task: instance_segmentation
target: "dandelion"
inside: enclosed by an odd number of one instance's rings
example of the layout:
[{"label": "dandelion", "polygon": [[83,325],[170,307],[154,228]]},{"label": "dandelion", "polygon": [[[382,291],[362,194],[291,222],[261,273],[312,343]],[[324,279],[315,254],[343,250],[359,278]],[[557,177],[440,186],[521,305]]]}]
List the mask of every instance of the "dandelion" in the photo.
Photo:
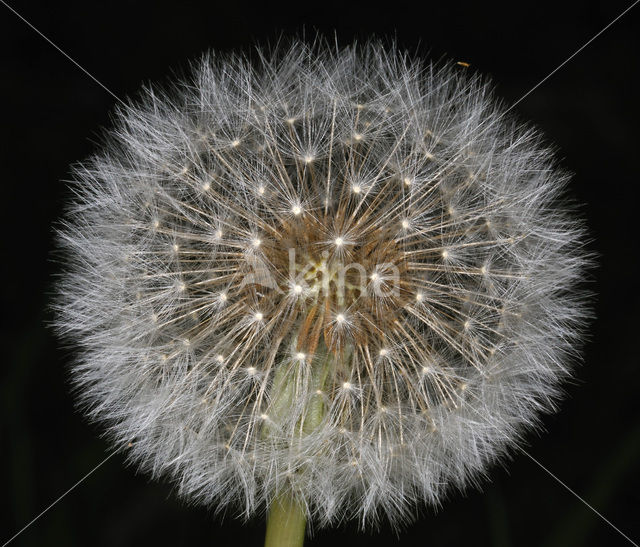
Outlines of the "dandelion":
[{"label": "dandelion", "polygon": [[426,65],[379,43],[336,50],[294,42],[289,50],[260,55],[257,64],[240,57],[206,57],[195,67],[192,79],[165,93],[147,88],[139,101],[120,110],[103,150],[75,169],[76,198],[59,233],[69,264],[60,284],[58,327],[83,350],[72,372],[77,392],[90,417],[103,423],[116,446],[128,446],[131,460],[153,475],[171,477],[184,498],[248,517],[269,507],[268,544],[302,543],[306,520],[320,526],[356,517],[363,526],[384,517],[396,524],[411,517],[417,503],[439,504],[448,488],[471,484],[538,422],[540,412],[553,410],[561,380],[568,376],[586,311],[577,288],[587,262],[581,226],[561,199],[567,179],[536,132],[506,117],[484,81],[455,67]]}]

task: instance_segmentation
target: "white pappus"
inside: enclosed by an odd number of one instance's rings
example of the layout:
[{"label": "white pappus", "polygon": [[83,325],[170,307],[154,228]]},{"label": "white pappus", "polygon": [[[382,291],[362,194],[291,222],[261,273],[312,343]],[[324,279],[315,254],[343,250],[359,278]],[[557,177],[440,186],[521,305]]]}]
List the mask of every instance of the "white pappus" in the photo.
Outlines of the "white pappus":
[{"label": "white pappus", "polygon": [[568,179],[536,132],[507,116],[484,80],[457,66],[424,64],[381,42],[341,49],[293,42],[289,49],[260,53],[254,63],[241,56],[206,55],[193,69],[191,78],[168,90],[144,89],[139,100],[121,109],[101,151],[74,169],[74,200],[59,231],[66,268],[59,283],[57,328],[81,349],[71,377],[87,415],[104,424],[110,439],[143,469],[172,479],[184,498],[250,516],[269,504],[276,492],[291,491],[304,505],[310,519],[319,526],[355,517],[365,524],[386,516],[394,524],[410,518],[419,502],[439,504],[448,488],[471,484],[538,422],[539,413],[552,410],[576,354],[586,313],[584,294],[577,289],[590,258],[584,248],[584,229],[562,196]]}]

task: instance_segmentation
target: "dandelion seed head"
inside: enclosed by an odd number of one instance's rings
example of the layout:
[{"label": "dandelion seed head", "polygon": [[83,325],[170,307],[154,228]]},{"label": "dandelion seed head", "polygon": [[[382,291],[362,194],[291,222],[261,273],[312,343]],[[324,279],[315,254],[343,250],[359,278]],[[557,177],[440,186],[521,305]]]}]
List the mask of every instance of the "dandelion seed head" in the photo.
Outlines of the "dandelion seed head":
[{"label": "dandelion seed head", "polygon": [[143,468],[172,478],[185,499],[250,516],[263,510],[275,493],[287,488],[302,500],[310,519],[321,525],[356,517],[362,524],[385,517],[395,524],[411,517],[417,503],[441,504],[448,489],[472,484],[553,406],[576,355],[587,311],[578,285],[588,264],[582,224],[562,199],[567,180],[536,130],[519,125],[506,114],[483,79],[446,64],[428,65],[378,43],[336,50],[319,42],[311,47],[296,41],[289,49],[263,54],[252,66],[246,58],[204,56],[189,81],[169,92],[144,91],[140,100],[120,109],[106,148],[75,168],[76,198],[59,233],[69,262],[59,287],[57,325],[82,349],[72,377],[89,415],[102,422],[118,447],[132,443],[129,456]]}]

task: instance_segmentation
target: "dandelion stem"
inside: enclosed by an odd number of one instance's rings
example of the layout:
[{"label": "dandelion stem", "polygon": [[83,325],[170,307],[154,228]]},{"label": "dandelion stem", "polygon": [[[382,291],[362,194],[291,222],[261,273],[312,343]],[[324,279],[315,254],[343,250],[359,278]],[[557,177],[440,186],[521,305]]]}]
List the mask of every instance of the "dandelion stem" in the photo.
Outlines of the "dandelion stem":
[{"label": "dandelion stem", "polygon": [[265,547],[302,547],[304,542],[306,522],[306,511],[299,501],[289,494],[281,494],[275,498],[270,508],[267,523],[265,542]]},{"label": "dandelion stem", "polygon": [[[306,523],[306,508],[291,492],[285,491],[278,494],[274,499],[269,509],[265,541],[265,547],[301,547],[304,542]],[[334,357],[327,349],[324,343],[320,342],[315,352],[315,363],[312,367],[311,378],[311,387],[316,393],[312,396],[304,418],[301,424],[301,434],[309,434],[320,425],[324,416],[324,404],[322,392],[329,370],[334,364]],[[276,373],[274,380],[274,409],[277,409],[277,418],[287,411],[294,395],[293,391],[296,383],[295,374],[286,373],[284,368],[280,368]]]}]

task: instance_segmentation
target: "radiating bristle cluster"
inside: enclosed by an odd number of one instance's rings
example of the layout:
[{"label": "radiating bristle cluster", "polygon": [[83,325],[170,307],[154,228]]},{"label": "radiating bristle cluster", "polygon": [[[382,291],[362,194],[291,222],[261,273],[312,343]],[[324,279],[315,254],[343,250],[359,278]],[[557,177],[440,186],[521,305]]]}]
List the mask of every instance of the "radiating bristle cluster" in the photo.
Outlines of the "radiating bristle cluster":
[{"label": "radiating bristle cluster", "polygon": [[519,127],[503,116],[483,81],[452,68],[425,66],[379,44],[337,50],[294,43],[290,49],[252,63],[240,58],[203,58],[190,82],[165,93],[146,89],[140,103],[123,109],[104,151],[76,169],[76,200],[61,234],[71,264],[61,283],[59,326],[84,348],[73,377],[91,416],[106,423],[113,440],[132,444],[130,456],[144,468],[174,478],[183,496],[222,508],[232,504],[249,516],[280,491],[294,492],[318,524],[349,518],[408,517],[416,500],[437,503],[449,484],[462,486],[519,438],[523,426],[534,425],[538,411],[550,410],[585,312],[575,289],[586,262],[580,227],[556,203],[566,179],[532,130]]}]

